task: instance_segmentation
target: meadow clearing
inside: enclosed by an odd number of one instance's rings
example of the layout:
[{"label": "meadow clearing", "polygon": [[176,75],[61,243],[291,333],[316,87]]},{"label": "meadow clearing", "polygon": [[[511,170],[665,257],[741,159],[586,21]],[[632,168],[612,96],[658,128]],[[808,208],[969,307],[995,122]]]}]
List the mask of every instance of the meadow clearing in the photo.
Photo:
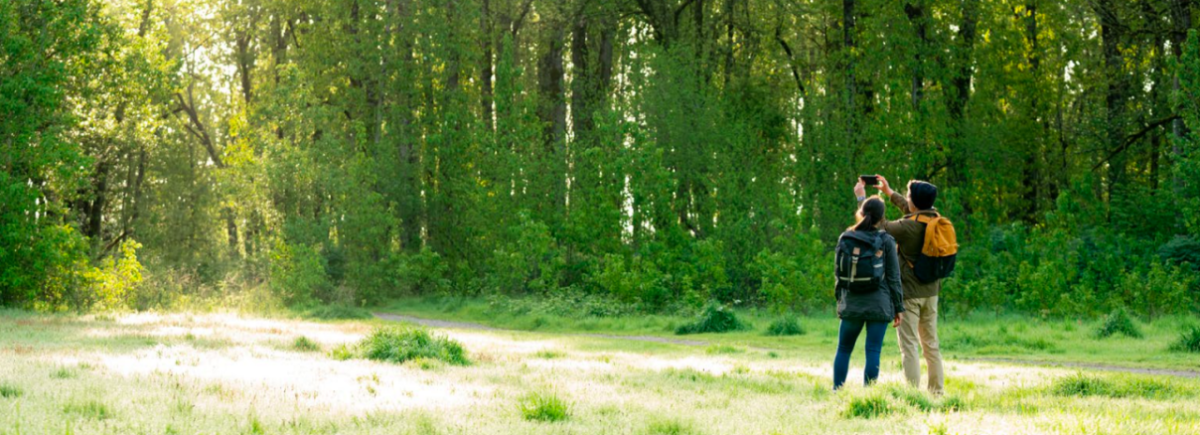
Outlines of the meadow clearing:
[{"label": "meadow clearing", "polygon": [[[947,360],[947,396],[937,398],[903,385],[894,334],[886,338],[880,384],[861,387],[862,349],[856,350],[847,390],[831,392],[830,367],[837,322],[831,318],[801,318],[803,335],[765,337],[766,317],[747,316],[758,328],[730,334],[673,335],[669,330],[686,319],[657,316],[577,321],[550,316],[493,315],[488,325],[513,329],[433,328],[432,333],[458,341],[470,362],[461,366],[422,357],[399,365],[337,354],[378,328],[401,324],[383,319],[328,320],[218,313],[194,314],[53,315],[0,310],[0,434],[358,434],[381,433],[442,434],[748,434],[911,433],[1200,434],[1198,358],[1166,350],[1182,319],[1166,319],[1142,325],[1144,339],[1116,336],[1100,340],[1091,335],[1095,322],[1021,322],[990,318],[945,323],[942,336]],[[486,304],[407,301],[377,311],[458,320],[485,320]],[[1085,366],[1059,367],[993,360],[1000,357],[1031,361],[1077,361]],[[1100,364],[1174,373],[1129,373],[1091,367]]]}]

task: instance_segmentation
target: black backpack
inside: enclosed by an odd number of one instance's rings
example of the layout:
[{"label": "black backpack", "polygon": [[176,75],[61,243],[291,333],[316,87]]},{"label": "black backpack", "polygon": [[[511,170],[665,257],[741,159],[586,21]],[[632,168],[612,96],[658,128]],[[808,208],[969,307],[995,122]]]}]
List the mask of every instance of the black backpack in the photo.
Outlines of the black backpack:
[{"label": "black backpack", "polygon": [[836,251],[836,275],[838,288],[847,288],[851,293],[866,294],[879,290],[884,274],[884,257],[882,249],[883,237],[876,237],[872,240],[854,233],[845,233],[839,239]]}]

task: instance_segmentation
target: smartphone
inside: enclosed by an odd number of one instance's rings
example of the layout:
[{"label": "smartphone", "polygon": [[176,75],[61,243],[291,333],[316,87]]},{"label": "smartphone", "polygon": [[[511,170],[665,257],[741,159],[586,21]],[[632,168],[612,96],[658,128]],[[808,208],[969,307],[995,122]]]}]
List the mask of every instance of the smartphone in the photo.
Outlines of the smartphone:
[{"label": "smartphone", "polygon": [[874,186],[878,185],[878,175],[861,175],[860,178],[864,183],[865,185],[870,186]]}]

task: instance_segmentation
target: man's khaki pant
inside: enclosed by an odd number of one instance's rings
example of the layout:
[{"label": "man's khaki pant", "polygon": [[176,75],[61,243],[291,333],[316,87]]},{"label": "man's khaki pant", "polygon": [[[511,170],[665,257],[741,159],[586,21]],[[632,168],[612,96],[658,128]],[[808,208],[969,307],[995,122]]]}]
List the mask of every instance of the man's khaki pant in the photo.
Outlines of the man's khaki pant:
[{"label": "man's khaki pant", "polygon": [[902,354],[902,363],[906,378],[911,385],[919,388],[921,371],[919,354],[922,350],[928,369],[928,388],[932,393],[941,395],[944,391],[944,376],[937,335],[938,297],[934,297],[906,299],[904,317],[901,325],[897,328],[898,340]]}]

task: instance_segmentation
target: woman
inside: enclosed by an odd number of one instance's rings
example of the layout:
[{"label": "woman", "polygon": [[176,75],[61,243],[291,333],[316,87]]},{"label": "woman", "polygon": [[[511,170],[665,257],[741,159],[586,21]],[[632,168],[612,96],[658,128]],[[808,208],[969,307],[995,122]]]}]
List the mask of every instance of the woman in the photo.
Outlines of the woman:
[{"label": "woman", "polygon": [[899,327],[904,309],[896,242],[891,236],[878,228],[884,221],[885,204],[880,197],[872,197],[862,202],[857,213],[858,222],[841,235],[838,245],[837,313],[841,321],[837,351],[834,363],[834,390],[839,389],[844,384],[851,354],[864,327],[866,331],[866,366],[864,372],[864,384],[869,385],[877,379],[879,371],[880,355],[888,321],[892,321],[894,327]]}]

